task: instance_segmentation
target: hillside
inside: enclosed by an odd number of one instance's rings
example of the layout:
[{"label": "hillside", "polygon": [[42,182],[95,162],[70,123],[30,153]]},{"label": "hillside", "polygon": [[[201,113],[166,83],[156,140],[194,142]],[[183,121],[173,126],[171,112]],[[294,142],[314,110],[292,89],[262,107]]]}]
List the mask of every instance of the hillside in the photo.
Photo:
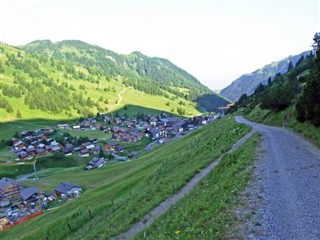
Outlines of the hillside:
[{"label": "hillside", "polygon": [[[319,109],[320,109],[319,84],[319,62],[320,56],[318,47],[316,58],[313,53],[303,57],[297,62],[295,66],[291,66],[286,74],[277,74],[272,82],[265,85],[260,84],[252,95],[243,94],[240,98],[230,110],[230,112],[236,111],[245,115],[245,117],[253,121],[262,123],[290,128],[301,133],[307,137],[313,140],[316,144],[320,145],[320,133],[319,128],[320,124]],[[319,46],[319,42],[315,46]]]},{"label": "hillside", "polygon": [[108,50],[79,41],[64,41],[56,43],[47,40],[33,42],[25,46],[15,47],[0,44],[0,80],[1,116],[0,123],[20,119],[69,119],[84,116],[94,115],[99,112],[109,112],[120,109],[126,105],[135,105],[186,116],[198,115],[205,111],[217,111],[219,106],[225,105],[226,101],[201,84],[200,82],[183,70],[175,66],[167,60],[147,57],[137,53],[126,55],[121,55]]},{"label": "hillside", "polygon": [[294,66],[300,60],[303,55],[304,57],[310,53],[310,51],[306,51],[297,55],[290,56],[279,61],[274,62],[267,65],[251,73],[242,75],[237,79],[232,82],[229,86],[221,90],[220,94],[231,101],[237,101],[243,93],[244,94],[251,95],[254,91],[259,85],[260,83],[267,84],[269,78],[273,79],[277,73],[283,74],[287,72],[290,61]]},{"label": "hillside", "polygon": [[[62,169],[47,168],[46,174],[39,180],[42,189],[50,191],[62,181],[77,183],[83,187],[84,193],[77,199],[68,201],[58,208],[54,208],[31,220],[4,231],[0,232],[1,239],[108,239],[119,234],[127,229],[153,208],[178,191],[195,175],[210,163],[224,154],[243,136],[251,130],[247,127],[237,123],[232,119],[226,119],[216,121],[172,142],[158,147],[152,151],[142,153],[138,158],[130,161],[107,165],[94,171],[85,171],[83,164],[76,167]],[[242,163],[252,157],[256,144],[251,144],[247,149],[245,155],[239,153],[222,161],[222,166],[212,175],[222,180],[213,180],[209,185],[210,191],[214,191],[217,196],[214,200],[214,204],[210,204],[214,210],[214,216],[219,216],[219,228],[214,230],[214,234],[221,234],[220,226],[224,230],[220,217],[224,209],[229,209],[228,204],[232,204],[235,194],[248,179],[248,173]],[[212,218],[212,211],[199,211],[200,215]],[[222,202],[227,206],[222,209],[218,208],[216,213],[216,205],[220,206]],[[28,180],[25,184],[34,184],[33,180]],[[207,229],[203,229],[208,234],[213,234]],[[195,221],[202,218],[192,216]],[[41,176],[42,170],[37,173]],[[200,199],[205,202],[205,197]],[[174,230],[171,235],[175,235]]]}]

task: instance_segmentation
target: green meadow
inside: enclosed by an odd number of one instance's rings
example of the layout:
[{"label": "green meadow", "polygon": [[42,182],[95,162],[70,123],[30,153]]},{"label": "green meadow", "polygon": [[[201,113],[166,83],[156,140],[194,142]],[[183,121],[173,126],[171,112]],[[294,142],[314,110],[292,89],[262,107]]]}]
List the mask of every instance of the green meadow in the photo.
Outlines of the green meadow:
[{"label": "green meadow", "polygon": [[[19,225],[0,233],[0,239],[108,239],[119,234],[127,229],[148,212],[168,197],[176,192],[200,170],[226,152],[243,136],[250,131],[249,127],[237,123],[232,119],[225,119],[216,121],[204,127],[170,143],[158,147],[152,151],[143,153],[136,159],[126,162],[113,163],[102,168],[91,171],[84,171],[82,166],[56,171],[44,173],[40,179],[40,186],[45,190],[51,190],[62,181],[72,182],[81,185],[84,190],[82,196],[40,216],[23,224]],[[24,184],[30,184],[31,179]]]}]

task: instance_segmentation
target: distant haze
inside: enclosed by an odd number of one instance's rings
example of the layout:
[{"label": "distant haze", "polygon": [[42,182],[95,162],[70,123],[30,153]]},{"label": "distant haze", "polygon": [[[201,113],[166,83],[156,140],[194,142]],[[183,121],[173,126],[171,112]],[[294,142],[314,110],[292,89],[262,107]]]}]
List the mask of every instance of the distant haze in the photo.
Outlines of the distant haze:
[{"label": "distant haze", "polygon": [[194,0],[186,1],[158,1],[92,0],[48,0],[44,1],[36,0],[2,0],[0,19],[1,25],[0,40],[11,45],[21,45],[39,39],[49,39],[53,41],[58,41],[68,39],[77,39],[125,54],[135,51],[139,51],[149,56],[155,56],[168,59],[197,78],[204,84],[214,90],[224,88],[241,75],[256,70],[271,62],[311,49],[312,39],[316,31],[320,30],[320,6],[319,1],[280,1],[273,0],[265,1],[199,1]]}]

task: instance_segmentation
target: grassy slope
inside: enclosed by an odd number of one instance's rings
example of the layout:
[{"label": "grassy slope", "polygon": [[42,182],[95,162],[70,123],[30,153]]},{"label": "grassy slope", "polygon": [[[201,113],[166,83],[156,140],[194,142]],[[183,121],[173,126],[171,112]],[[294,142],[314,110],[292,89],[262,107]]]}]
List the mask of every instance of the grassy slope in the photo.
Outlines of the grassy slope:
[{"label": "grassy slope", "polygon": [[259,142],[259,136],[256,134],[235,152],[227,155],[223,158],[218,166],[188,195],[171,208],[168,212],[155,221],[145,232],[139,234],[135,239],[143,239],[144,234],[149,239],[228,239],[227,235],[231,225],[235,222],[236,216],[233,210],[237,203],[237,196],[246,186],[249,180],[252,176],[252,164],[255,158],[255,152]]},{"label": "grassy slope", "polygon": [[[3,45],[0,45],[4,50],[4,53],[0,53],[0,60],[3,64],[5,72],[0,74],[0,82],[10,86],[14,85],[14,74],[18,74],[23,77],[28,81],[35,80],[36,82],[40,80],[30,78],[30,76],[22,71],[16,69],[12,66],[7,66],[5,63],[7,60],[6,54],[12,54],[17,56],[18,52],[22,52],[24,56],[21,61],[25,61],[30,60],[39,63],[40,70],[44,72],[58,84],[67,83],[75,88],[75,92],[84,94],[85,98],[90,97],[95,102],[99,102],[100,107],[104,109],[107,107],[113,111],[121,108],[126,104],[138,105],[138,106],[151,108],[169,112],[173,108],[175,114],[180,101],[186,102],[184,108],[187,116],[200,115],[200,111],[196,110],[196,106],[191,102],[179,97],[174,100],[170,99],[173,95],[171,93],[164,91],[170,98],[161,97],[143,93],[140,91],[129,88],[127,90],[123,95],[123,101],[119,104],[115,104],[119,101],[118,94],[125,89],[123,82],[124,79],[120,76],[107,79],[103,76],[90,75],[86,70],[87,77],[88,76],[99,79],[99,84],[95,82],[91,82],[75,78],[71,75],[67,73],[67,79],[63,74],[65,73],[60,71],[55,67],[52,67],[50,62],[42,62],[22,50]],[[7,97],[8,101],[14,107],[14,112],[9,113],[4,109],[0,108],[0,123],[8,122],[16,120],[17,109],[19,109],[23,120],[31,120],[37,118],[50,119],[55,120],[76,118],[81,116],[74,110],[67,114],[67,113],[63,111],[58,114],[54,114],[37,109],[33,110],[24,104],[24,96],[19,98],[11,97]],[[100,96],[101,98],[110,100],[108,104],[99,101]],[[111,91],[104,91],[104,88],[115,88],[115,92]],[[95,114],[97,111],[96,106],[92,110]],[[86,89],[79,89],[80,85],[84,86]],[[170,103],[170,107],[165,105],[166,101]],[[0,95],[3,93],[0,90]]]},{"label": "grassy slope", "polygon": [[256,106],[250,113],[245,115],[249,120],[266,124],[270,125],[284,127],[284,119],[286,114],[290,114],[292,116],[287,126],[286,127],[300,133],[304,136],[308,138],[317,145],[320,146],[320,129],[311,124],[307,122],[302,123],[297,121],[295,117],[295,110],[293,105],[280,112],[276,112],[274,111],[261,109],[259,106]]},{"label": "grassy slope", "polygon": [[[23,224],[17,226],[4,232],[0,232],[0,239],[43,239],[47,238],[52,239],[105,239],[118,234],[125,230],[132,224],[170,195],[178,190],[197,172],[230,148],[239,138],[250,130],[247,126],[237,124],[231,120],[217,121],[201,129],[171,143],[160,147],[151,152],[147,152],[135,160],[111,165],[94,171],[84,171],[79,168],[74,168],[67,171],[58,172],[54,175],[41,179],[40,184],[46,188],[53,187],[61,181],[69,181],[82,185],[86,191],[79,199],[69,202],[58,209],[54,210]],[[68,227],[68,223],[73,230],[71,232]],[[91,211],[92,218],[90,217],[89,210]]]}]

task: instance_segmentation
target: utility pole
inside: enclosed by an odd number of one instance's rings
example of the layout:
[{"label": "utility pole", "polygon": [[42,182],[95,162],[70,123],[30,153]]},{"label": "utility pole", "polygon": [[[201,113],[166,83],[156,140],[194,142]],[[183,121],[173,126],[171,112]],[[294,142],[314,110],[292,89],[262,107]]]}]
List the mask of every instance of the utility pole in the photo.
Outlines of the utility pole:
[{"label": "utility pole", "polygon": [[36,161],[33,162],[34,175],[36,183],[36,185],[38,192],[38,196],[39,206],[41,210],[42,208],[42,204],[41,199],[42,193],[40,192],[38,179],[36,169]]}]

